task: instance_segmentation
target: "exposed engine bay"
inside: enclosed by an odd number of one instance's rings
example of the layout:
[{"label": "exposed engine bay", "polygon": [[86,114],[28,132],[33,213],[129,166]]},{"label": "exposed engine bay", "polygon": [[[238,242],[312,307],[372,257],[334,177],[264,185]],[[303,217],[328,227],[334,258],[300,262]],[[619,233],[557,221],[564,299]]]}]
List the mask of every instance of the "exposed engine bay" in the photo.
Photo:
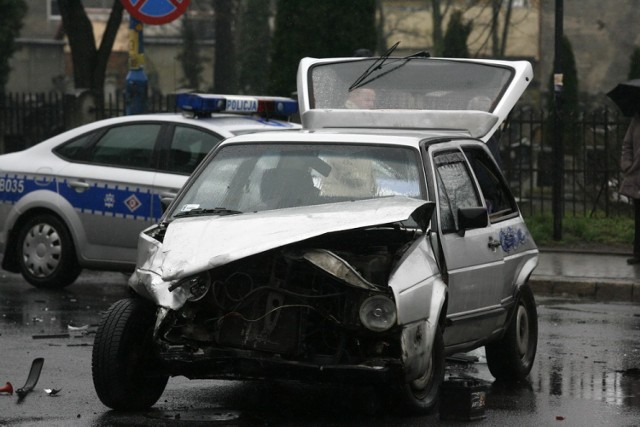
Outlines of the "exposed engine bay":
[{"label": "exposed engine bay", "polygon": [[181,360],[185,360],[185,353],[193,355],[193,359],[219,357],[221,351],[246,350],[258,353],[259,357],[277,357],[286,360],[318,364],[375,364],[376,359],[400,358],[399,328],[390,326],[385,333],[373,332],[362,325],[361,312],[365,300],[380,294],[391,300],[394,296],[386,283],[396,262],[419,233],[396,226],[389,226],[333,233],[256,254],[204,272],[190,284],[192,297],[179,310],[168,310],[155,334],[165,358],[170,359],[172,351],[179,351]]}]

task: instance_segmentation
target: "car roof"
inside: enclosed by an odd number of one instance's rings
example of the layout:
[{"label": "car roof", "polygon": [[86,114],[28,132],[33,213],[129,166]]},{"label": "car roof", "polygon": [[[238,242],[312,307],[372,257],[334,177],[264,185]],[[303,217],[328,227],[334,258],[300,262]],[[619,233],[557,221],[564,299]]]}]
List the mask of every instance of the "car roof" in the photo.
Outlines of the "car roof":
[{"label": "car roof", "polygon": [[228,114],[215,114],[210,117],[191,118],[179,113],[154,113],[116,117],[100,120],[71,129],[50,138],[29,148],[35,150],[44,150],[102,127],[136,122],[159,123],[175,123],[205,128],[217,133],[226,138],[247,133],[257,132],[299,129],[300,125],[295,123],[279,120],[274,120],[252,115]]},{"label": "car roof", "polygon": [[[297,78],[297,85],[300,111],[303,127],[309,129],[334,128],[376,128],[463,131],[486,142],[500,126],[533,78],[531,63],[524,61],[509,61],[445,58],[436,58],[413,56],[398,58],[386,55],[378,58],[304,58],[300,61]],[[351,95],[360,90],[367,90],[375,93],[375,106],[355,107],[349,103]]]},{"label": "car roof", "polygon": [[295,131],[246,134],[228,139],[222,142],[219,146],[250,143],[287,143],[320,144],[343,143],[404,146],[418,149],[421,141],[428,139],[452,138],[470,138],[467,132],[461,131],[408,130],[384,129],[325,129],[314,130],[304,129]]}]

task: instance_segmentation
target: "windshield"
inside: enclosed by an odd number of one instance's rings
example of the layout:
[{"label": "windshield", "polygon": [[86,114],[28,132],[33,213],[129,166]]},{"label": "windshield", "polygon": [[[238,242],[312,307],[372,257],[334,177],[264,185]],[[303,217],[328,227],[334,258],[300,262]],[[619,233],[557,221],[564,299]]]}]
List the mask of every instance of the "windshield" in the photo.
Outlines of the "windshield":
[{"label": "windshield", "polygon": [[405,109],[430,110],[471,110],[492,112],[514,74],[514,70],[509,68],[473,62],[407,57],[409,58],[388,58],[375,64],[376,58],[355,61],[316,64],[311,68],[310,95],[311,108],[322,109]]},{"label": "windshield", "polygon": [[210,208],[213,215],[221,209],[231,213],[250,212],[401,195],[425,199],[420,183],[419,155],[417,151],[405,147],[334,144],[313,145],[272,143],[256,145],[231,145],[221,148],[174,206],[168,217],[181,216],[190,211],[198,214],[207,213]]}]

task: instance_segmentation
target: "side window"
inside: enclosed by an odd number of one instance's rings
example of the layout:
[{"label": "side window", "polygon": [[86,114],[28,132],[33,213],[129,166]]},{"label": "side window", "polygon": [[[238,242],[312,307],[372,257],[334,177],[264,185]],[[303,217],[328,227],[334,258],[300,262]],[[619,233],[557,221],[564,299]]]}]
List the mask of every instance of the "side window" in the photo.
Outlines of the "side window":
[{"label": "side window", "polygon": [[517,205],[494,163],[489,156],[487,152],[478,147],[465,147],[463,150],[469,161],[476,177],[489,214],[490,221],[494,222],[509,216],[517,211]]},{"label": "side window", "polygon": [[54,149],[54,152],[61,157],[70,161],[85,161],[88,147],[96,132],[95,131],[77,138],[65,144]]},{"label": "side window", "polygon": [[197,166],[212,148],[216,146],[222,139],[222,137],[193,128],[184,126],[176,126],[170,148],[167,166],[167,172],[190,174]]},{"label": "side window", "polygon": [[161,125],[159,124],[136,124],[110,128],[93,147],[90,154],[86,160],[94,164],[136,168],[151,168],[153,164],[153,158],[154,148]]},{"label": "side window", "polygon": [[458,220],[457,213],[459,208],[483,206],[473,183],[473,181],[464,156],[461,152],[456,151],[437,154],[434,158],[435,162],[440,214],[440,225],[441,229],[444,233],[457,231],[458,227]]}]

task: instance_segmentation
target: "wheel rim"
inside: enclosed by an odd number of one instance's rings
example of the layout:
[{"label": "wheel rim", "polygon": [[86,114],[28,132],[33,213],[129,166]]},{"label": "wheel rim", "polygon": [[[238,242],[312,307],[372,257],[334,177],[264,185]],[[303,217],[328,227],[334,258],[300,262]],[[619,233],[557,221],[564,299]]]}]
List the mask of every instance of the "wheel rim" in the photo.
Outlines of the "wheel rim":
[{"label": "wheel rim", "polygon": [[516,316],[516,330],[517,336],[516,336],[519,355],[522,357],[526,356],[529,346],[529,320],[527,311],[524,305],[519,305],[518,310]]},{"label": "wheel rim", "polygon": [[61,261],[62,245],[60,237],[57,230],[49,224],[41,223],[32,227],[27,233],[23,242],[23,258],[24,264],[29,273],[36,277],[47,277],[54,273]]}]

